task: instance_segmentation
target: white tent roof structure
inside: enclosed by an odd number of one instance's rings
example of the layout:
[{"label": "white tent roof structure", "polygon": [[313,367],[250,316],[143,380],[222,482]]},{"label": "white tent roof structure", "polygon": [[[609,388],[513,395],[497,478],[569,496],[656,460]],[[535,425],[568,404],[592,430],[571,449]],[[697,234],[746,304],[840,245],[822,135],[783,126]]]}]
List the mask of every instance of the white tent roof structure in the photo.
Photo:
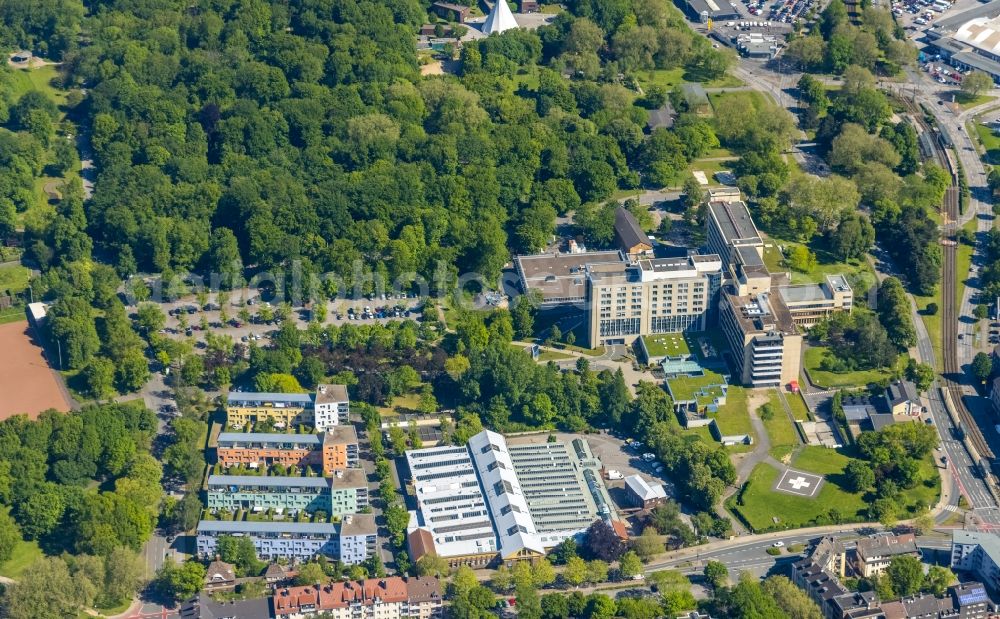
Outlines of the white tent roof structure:
[{"label": "white tent roof structure", "polygon": [[507,0],[496,0],[494,7],[485,21],[483,25],[482,32],[487,35],[495,33],[500,33],[518,27],[518,25],[506,1]]}]

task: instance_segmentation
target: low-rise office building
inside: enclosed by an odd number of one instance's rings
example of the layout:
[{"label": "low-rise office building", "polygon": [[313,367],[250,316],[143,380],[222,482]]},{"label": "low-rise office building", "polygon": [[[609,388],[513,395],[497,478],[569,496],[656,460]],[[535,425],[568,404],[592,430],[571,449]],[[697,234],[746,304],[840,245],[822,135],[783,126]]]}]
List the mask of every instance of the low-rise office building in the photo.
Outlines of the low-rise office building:
[{"label": "low-rise office building", "polygon": [[896,417],[911,417],[918,416],[924,411],[915,384],[909,381],[903,381],[895,381],[889,384],[884,393],[884,397],[890,414]]},{"label": "low-rise office building", "polygon": [[207,507],[211,510],[238,510],[262,511],[270,509],[293,512],[302,510],[312,513],[322,510],[332,517],[355,513],[368,506],[368,489],[366,475],[362,469],[347,469],[336,472],[335,477],[290,477],[243,475],[211,475],[207,482]]},{"label": "low-rise office building", "polygon": [[632,475],[625,478],[625,486],[630,503],[635,507],[643,509],[652,509],[667,502],[667,497],[663,484],[649,483],[639,475]]},{"label": "low-rise office building", "polygon": [[321,466],[325,475],[332,475],[335,471],[359,467],[357,434],[353,426],[348,424],[333,427],[328,431],[316,434],[259,433],[225,432],[218,434],[216,451],[218,463],[225,467],[239,466],[252,468],[259,466],[266,468],[276,464],[287,467],[296,466]]},{"label": "low-rise office building", "polygon": [[442,615],[442,593],[440,583],[434,578],[428,577],[404,579],[399,576],[359,581],[331,581],[327,583],[283,588],[275,592],[271,600],[276,619],[300,619],[318,613],[337,619],[432,619]]},{"label": "low-rise office building", "polygon": [[[202,520],[197,527],[197,553],[200,558],[215,557],[217,540],[222,536],[249,537],[253,543],[259,559],[264,560],[286,559],[290,560],[307,561],[321,555],[350,564],[360,563],[368,559],[375,550],[377,531],[373,514],[356,514],[340,523],[317,523]],[[342,553],[343,548],[349,552]]]},{"label": "low-rise office building", "polygon": [[936,20],[925,32],[930,45],[948,62],[960,70],[978,70],[989,74],[996,82],[1000,82],[1000,7],[992,2],[975,6],[965,11]]},{"label": "low-rise office building", "polygon": [[587,252],[553,253],[516,256],[514,260],[515,269],[519,277],[521,290],[526,293],[534,290],[541,296],[541,309],[550,309],[562,307],[584,309],[587,305],[586,269],[588,265],[623,265],[627,263],[626,257],[619,251],[595,251]]},{"label": "low-rise office building", "polygon": [[321,431],[349,423],[349,399],[345,385],[319,385],[316,392],[312,394],[266,393],[258,392],[231,392],[227,398],[227,424],[232,427],[243,427],[270,419],[277,428],[288,428],[299,425],[307,425]]},{"label": "low-rise office building", "polygon": [[826,275],[825,282],[817,284],[784,285],[776,287],[777,293],[781,295],[783,303],[788,309],[796,326],[809,328],[836,312],[851,312],[853,308],[853,291],[843,275]]}]

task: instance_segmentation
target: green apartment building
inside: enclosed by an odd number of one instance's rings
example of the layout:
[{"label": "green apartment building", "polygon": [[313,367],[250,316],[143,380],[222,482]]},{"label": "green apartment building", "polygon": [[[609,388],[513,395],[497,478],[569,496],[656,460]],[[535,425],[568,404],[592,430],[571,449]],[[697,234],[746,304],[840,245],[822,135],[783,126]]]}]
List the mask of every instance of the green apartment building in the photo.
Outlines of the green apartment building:
[{"label": "green apartment building", "polygon": [[241,475],[211,475],[207,484],[207,507],[211,510],[237,510],[262,511],[270,509],[292,512],[304,511],[309,512],[323,511],[332,516],[340,517],[358,512],[368,506],[368,491],[365,473],[361,470],[342,471],[334,477],[288,477]]}]

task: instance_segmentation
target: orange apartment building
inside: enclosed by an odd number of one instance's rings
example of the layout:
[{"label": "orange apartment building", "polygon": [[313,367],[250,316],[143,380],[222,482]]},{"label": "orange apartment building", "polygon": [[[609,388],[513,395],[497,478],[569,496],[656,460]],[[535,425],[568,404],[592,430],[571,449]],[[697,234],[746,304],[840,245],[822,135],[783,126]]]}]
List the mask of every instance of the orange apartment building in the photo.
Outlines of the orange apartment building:
[{"label": "orange apartment building", "polygon": [[352,425],[333,426],[329,431],[317,434],[256,433],[224,432],[218,435],[216,451],[218,463],[224,466],[268,467],[274,464],[285,466],[321,466],[325,475],[331,475],[337,471],[358,467],[358,437]]}]

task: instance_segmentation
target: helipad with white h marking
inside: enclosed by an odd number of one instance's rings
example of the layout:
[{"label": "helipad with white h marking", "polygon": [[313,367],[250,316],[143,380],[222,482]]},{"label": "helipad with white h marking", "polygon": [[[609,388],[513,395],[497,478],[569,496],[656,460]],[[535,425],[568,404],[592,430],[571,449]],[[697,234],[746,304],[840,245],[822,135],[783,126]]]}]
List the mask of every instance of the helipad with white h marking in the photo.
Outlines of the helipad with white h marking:
[{"label": "helipad with white h marking", "polygon": [[824,480],[821,476],[792,469],[787,469],[783,471],[773,489],[776,491],[798,496],[809,498],[814,498],[817,494]]}]

